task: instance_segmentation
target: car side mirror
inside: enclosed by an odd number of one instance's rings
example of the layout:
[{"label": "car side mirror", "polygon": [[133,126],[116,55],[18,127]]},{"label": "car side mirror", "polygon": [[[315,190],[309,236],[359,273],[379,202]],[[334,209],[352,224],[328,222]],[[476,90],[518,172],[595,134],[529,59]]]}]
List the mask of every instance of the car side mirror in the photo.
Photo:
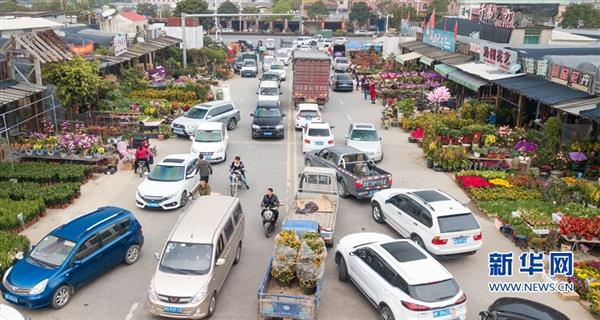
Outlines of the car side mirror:
[{"label": "car side mirror", "polygon": [[380,142],[382,139],[382,137],[379,137]]},{"label": "car side mirror", "polygon": [[82,261],[80,260],[76,260],[72,261],[71,265],[74,267],[76,267],[82,264]]},{"label": "car side mirror", "polygon": [[335,128],[335,126],[330,126],[331,129]]},{"label": "car side mirror", "polygon": [[282,92],[279,92],[279,95],[282,95]]},{"label": "car side mirror", "polygon": [[287,115],[284,113],[283,112],[282,117],[285,117]]},{"label": "car side mirror", "polygon": [[208,115],[206,118],[206,119],[210,119],[214,117],[211,115]]},{"label": "car side mirror", "polygon": [[486,311],[481,311],[479,314],[479,315],[481,318],[481,320],[486,320],[490,318],[490,314]]},{"label": "car side mirror", "polygon": [[196,173],[195,171],[191,173],[186,176],[186,179],[190,179],[195,178],[193,177],[197,174]]},{"label": "car side mirror", "polygon": [[345,138],[348,139],[349,137],[349,135],[345,135]]},{"label": "car side mirror", "polygon": [[217,259],[217,260],[215,264],[217,266],[221,266],[225,264],[226,260],[224,258],[221,258]]},{"label": "car side mirror", "polygon": [[254,113],[250,113],[250,116],[253,117],[254,117]]},{"label": "car side mirror", "polygon": [[22,251],[18,251],[15,255],[15,259],[20,260],[22,260],[24,256],[24,252]]},{"label": "car side mirror", "polygon": [[192,136],[189,136],[190,140],[194,141],[194,138],[196,137]]},{"label": "car side mirror", "polygon": [[157,261],[159,261],[161,257],[160,253],[159,252],[155,252],[153,255],[154,259]]}]

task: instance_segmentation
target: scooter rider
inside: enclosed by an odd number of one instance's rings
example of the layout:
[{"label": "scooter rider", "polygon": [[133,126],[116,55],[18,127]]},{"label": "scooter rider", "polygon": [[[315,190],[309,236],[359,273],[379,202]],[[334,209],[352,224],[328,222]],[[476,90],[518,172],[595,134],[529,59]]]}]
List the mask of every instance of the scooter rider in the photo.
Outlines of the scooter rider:
[{"label": "scooter rider", "polygon": [[[229,169],[230,174],[231,174],[236,170],[240,172],[240,179],[243,184],[246,188],[246,189],[250,189],[249,188],[245,174],[245,168],[244,164],[241,160],[240,156],[236,156],[230,166]],[[232,183],[234,178],[230,175],[230,183]]]},{"label": "scooter rider", "polygon": [[280,205],[280,203],[277,196],[273,192],[273,188],[268,188],[266,193],[263,197],[261,205],[262,209],[263,208],[261,212],[261,217],[263,216],[265,211],[269,208],[270,208],[273,213],[274,217],[274,223],[276,223],[279,215],[278,208]]}]

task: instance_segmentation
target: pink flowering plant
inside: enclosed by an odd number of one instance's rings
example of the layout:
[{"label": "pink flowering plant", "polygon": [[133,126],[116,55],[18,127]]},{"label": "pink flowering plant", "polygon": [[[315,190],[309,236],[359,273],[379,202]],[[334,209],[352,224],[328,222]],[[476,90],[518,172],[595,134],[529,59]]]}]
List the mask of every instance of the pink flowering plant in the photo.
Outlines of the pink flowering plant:
[{"label": "pink flowering plant", "polygon": [[537,144],[534,143],[526,140],[521,140],[515,145],[515,149],[521,156],[526,157],[530,157],[534,155],[538,148]]},{"label": "pink flowering plant", "polygon": [[451,96],[449,91],[447,87],[443,86],[441,86],[428,93],[427,96],[428,101],[432,103],[439,104],[445,102],[447,102]]}]

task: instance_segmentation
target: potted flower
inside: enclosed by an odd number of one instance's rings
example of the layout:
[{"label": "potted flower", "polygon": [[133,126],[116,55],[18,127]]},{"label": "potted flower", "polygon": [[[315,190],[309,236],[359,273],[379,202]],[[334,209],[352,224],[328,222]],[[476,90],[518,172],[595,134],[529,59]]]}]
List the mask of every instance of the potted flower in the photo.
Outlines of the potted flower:
[{"label": "potted flower", "polygon": [[44,153],[43,144],[39,140],[34,142],[32,147],[34,152],[39,156],[43,155]]},{"label": "potted flower", "polygon": [[497,140],[495,135],[491,134],[487,134],[484,139],[484,145],[488,147],[489,147],[493,146],[496,142]]},{"label": "potted flower", "polygon": [[453,129],[449,131],[449,136],[453,145],[457,145],[460,144],[460,139],[462,135],[460,131],[456,129]]},{"label": "potted flower", "polygon": [[494,159],[496,159],[498,157],[498,153],[500,149],[500,148],[496,146],[493,146],[489,147],[489,152],[487,154],[487,158]]},{"label": "potted flower", "polygon": [[440,138],[440,143],[444,148],[444,146],[448,146],[450,143],[450,139],[449,135],[450,129],[446,127],[440,127],[438,130],[438,134]]},{"label": "potted flower", "polygon": [[481,156],[482,152],[482,148],[476,146],[472,148],[473,155],[475,158],[479,158]]},{"label": "potted flower", "polygon": [[462,134],[462,142],[463,146],[468,147],[472,144],[472,140],[473,138],[472,134],[473,134],[472,128],[468,127],[470,126],[466,126],[460,129],[460,130]]}]

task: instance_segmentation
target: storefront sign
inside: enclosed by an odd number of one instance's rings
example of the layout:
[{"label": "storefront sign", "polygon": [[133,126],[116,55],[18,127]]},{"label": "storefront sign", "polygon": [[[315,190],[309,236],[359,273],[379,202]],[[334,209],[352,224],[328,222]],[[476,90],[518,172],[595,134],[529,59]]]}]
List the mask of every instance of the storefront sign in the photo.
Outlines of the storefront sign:
[{"label": "storefront sign", "polygon": [[454,34],[453,32],[436,29],[431,29],[427,28],[423,37],[423,42],[430,45],[441,49],[445,51],[455,52],[456,48],[456,44]]},{"label": "storefront sign", "polygon": [[466,19],[470,20],[471,19],[472,11],[472,6],[470,5],[461,5],[459,6],[458,17],[462,19]]},{"label": "storefront sign", "polygon": [[523,71],[528,74],[534,75],[541,76],[545,78],[547,75],[548,61],[546,60],[536,60],[532,58],[524,58],[522,59],[523,63]]},{"label": "storefront sign", "polygon": [[484,23],[489,23],[501,28],[514,28],[514,11],[507,7],[503,5],[489,4],[483,4],[483,2],[480,6],[479,13],[480,21]]},{"label": "storefront sign", "polygon": [[113,38],[113,42],[114,56],[118,56],[127,52],[127,39],[125,34],[118,34]]},{"label": "storefront sign", "polygon": [[546,77],[548,70],[548,60],[537,60],[536,63],[536,75],[539,76]]},{"label": "storefront sign", "polygon": [[518,55],[517,51],[509,50],[501,47],[485,44],[487,45],[482,45],[482,49],[480,56],[480,60],[486,64],[492,65],[506,72],[510,71],[512,66],[516,64]]},{"label": "storefront sign", "polygon": [[549,80],[563,85],[566,85],[574,89],[579,91],[588,92],[592,91],[593,85],[593,74],[592,74],[568,67],[556,64],[552,64],[551,69],[549,76]]},{"label": "storefront sign", "polygon": [[469,51],[477,54],[481,54],[481,45],[476,43],[470,43]]},{"label": "storefront sign", "polygon": [[94,43],[92,42],[87,43],[89,44],[79,45],[71,45],[71,48],[77,55],[82,56],[89,54],[92,54],[94,51]]},{"label": "storefront sign", "polygon": [[535,72],[535,60],[531,58],[524,58],[523,61],[523,69],[525,73],[530,74],[534,74]]}]

